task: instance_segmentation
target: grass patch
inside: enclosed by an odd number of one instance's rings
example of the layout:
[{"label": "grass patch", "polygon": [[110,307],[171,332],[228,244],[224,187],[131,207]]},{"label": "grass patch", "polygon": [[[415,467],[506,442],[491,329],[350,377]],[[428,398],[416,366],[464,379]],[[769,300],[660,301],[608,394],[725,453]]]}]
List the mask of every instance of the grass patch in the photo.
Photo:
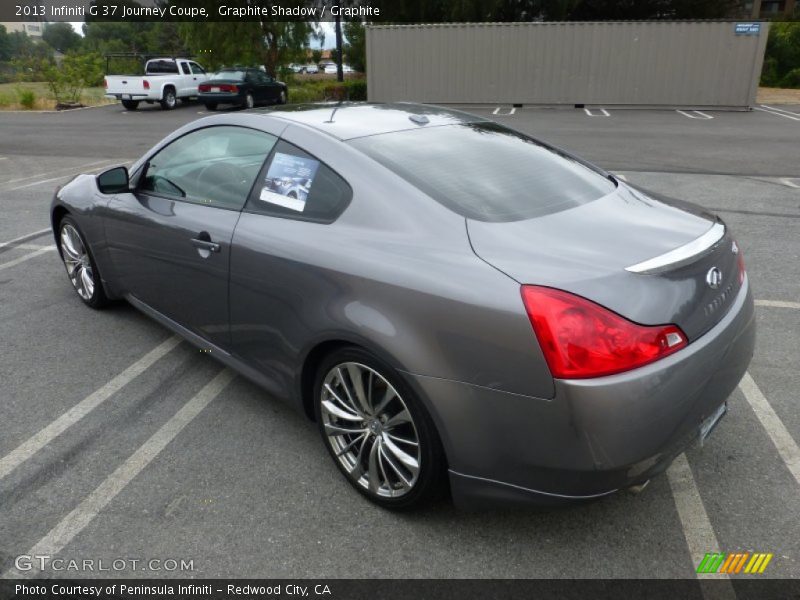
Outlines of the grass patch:
[{"label": "grass patch", "polygon": [[[46,82],[21,82],[0,84],[0,110],[53,110],[55,106],[55,100]],[[101,87],[84,88],[81,93],[81,103],[87,106],[93,106],[107,104],[112,104],[116,101],[104,98],[105,89]]]}]

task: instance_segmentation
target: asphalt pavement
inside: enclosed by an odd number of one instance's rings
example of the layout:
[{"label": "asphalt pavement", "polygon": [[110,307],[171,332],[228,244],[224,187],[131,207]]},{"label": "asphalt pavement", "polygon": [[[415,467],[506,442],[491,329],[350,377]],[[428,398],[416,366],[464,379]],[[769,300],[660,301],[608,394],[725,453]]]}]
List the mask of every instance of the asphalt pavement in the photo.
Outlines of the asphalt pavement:
[{"label": "asphalt pavement", "polygon": [[[60,113],[0,113],[0,380],[0,573],[9,573],[20,555],[47,554],[64,559],[126,561],[124,569],[101,573],[106,577],[620,577],[693,578],[703,552],[772,552],[774,556],[762,577],[800,578],[800,369],[800,106],[742,112],[679,111],[476,107],[470,109],[584,156],[636,184],[712,208],[732,227],[742,248],[757,302],[758,342],[748,375],[729,400],[731,409],[703,447],[693,447],[640,494],[620,493],[596,502],[557,510],[461,512],[445,501],[416,513],[396,514],[374,507],[350,488],[329,458],[312,423],[240,377],[230,380],[218,363],[123,303],[101,312],[85,308],[71,289],[48,232],[48,206],[55,186],[75,174],[133,161],[170,131],[205,114],[201,106],[190,104],[169,112],[147,109],[129,113],[115,106]],[[95,571],[65,572],[47,568],[38,576],[94,577]],[[156,570],[130,560],[162,560]],[[188,570],[166,568],[172,561],[192,563]],[[729,597],[735,597],[738,579],[755,576],[734,575]]]}]

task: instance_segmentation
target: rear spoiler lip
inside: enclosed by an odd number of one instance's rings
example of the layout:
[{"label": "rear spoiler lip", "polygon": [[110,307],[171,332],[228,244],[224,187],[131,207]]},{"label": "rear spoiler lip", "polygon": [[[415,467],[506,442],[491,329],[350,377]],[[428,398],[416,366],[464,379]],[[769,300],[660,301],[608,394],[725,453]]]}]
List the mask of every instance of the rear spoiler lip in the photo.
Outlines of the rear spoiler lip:
[{"label": "rear spoiler lip", "polygon": [[712,225],[709,230],[699,237],[673,250],[652,258],[624,268],[629,272],[639,274],[651,274],[663,271],[669,268],[676,268],[692,263],[718,244],[725,234],[726,230],[725,225],[718,221]]}]

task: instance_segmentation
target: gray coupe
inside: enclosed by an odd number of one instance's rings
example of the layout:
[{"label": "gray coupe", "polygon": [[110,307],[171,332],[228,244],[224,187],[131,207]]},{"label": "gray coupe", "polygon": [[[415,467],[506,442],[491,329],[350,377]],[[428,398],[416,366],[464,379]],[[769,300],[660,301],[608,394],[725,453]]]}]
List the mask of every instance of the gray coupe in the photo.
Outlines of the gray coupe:
[{"label": "gray coupe", "polygon": [[358,491],[382,506],[398,509],[417,506],[448,490],[460,506],[509,502],[559,503],[595,498],[648,482],[692,442],[705,439],[726,411],[726,401],[751,361],[755,332],[753,301],[740,249],[724,222],[694,205],[645,192],[568,153],[479,116],[427,105],[340,103],[216,115],[192,122],[166,137],[129,169],[120,166],[96,176],[80,175],[57,191],[51,207],[52,228],[68,275],[80,299],[94,309],[121,298],[315,420],[335,464]]}]

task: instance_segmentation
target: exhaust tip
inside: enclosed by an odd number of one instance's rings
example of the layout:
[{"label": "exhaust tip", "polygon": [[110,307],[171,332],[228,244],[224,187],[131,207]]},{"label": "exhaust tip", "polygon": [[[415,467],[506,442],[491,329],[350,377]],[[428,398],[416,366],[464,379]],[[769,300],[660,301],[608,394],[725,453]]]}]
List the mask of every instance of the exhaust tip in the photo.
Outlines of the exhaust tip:
[{"label": "exhaust tip", "polygon": [[648,485],[651,481],[649,479],[644,482],[640,484],[628,487],[627,490],[630,494],[636,495],[640,494]]}]

